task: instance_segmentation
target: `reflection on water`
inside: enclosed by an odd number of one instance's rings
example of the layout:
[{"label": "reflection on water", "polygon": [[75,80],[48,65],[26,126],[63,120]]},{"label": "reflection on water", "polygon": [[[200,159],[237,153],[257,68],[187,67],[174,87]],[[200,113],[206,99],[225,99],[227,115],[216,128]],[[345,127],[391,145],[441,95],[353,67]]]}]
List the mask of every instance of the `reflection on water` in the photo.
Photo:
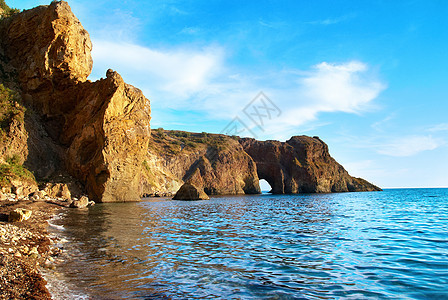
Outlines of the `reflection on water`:
[{"label": "reflection on water", "polygon": [[352,298],[447,298],[448,274],[448,189],[420,189],[416,190],[389,190],[377,193],[356,193],[309,195],[267,195],[214,198],[210,201],[182,202],[166,200],[97,205],[87,210],[68,210],[62,219],[56,222],[66,227],[61,234],[69,240],[66,251],[71,256],[58,268],[65,280],[96,299],[150,298],[163,299],[217,298],[228,299],[330,299],[343,297]]}]

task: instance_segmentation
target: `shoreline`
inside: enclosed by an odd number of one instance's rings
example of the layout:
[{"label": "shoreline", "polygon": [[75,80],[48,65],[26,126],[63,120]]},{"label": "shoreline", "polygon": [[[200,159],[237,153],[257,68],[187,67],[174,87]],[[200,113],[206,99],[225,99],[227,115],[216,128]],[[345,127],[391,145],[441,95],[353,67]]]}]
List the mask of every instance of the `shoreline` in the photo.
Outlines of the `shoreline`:
[{"label": "shoreline", "polygon": [[[55,258],[62,253],[62,250],[56,246],[57,237],[51,237],[48,230],[49,225],[48,221],[69,205],[71,202],[53,198],[46,201],[16,200],[6,200],[0,201],[0,284],[2,288],[0,291],[0,299],[52,299],[52,296],[47,288],[47,282],[42,271],[42,268],[50,269],[55,268]],[[9,213],[18,208],[28,209],[32,211],[30,218],[21,222],[9,222],[8,217]]]}]

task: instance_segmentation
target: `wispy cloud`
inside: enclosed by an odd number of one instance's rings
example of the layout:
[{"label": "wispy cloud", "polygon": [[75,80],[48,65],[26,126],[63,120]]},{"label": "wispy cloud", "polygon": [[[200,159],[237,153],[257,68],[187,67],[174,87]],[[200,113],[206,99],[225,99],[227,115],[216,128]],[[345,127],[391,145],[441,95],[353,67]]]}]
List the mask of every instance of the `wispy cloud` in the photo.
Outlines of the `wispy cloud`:
[{"label": "wispy cloud", "polygon": [[337,24],[351,19],[355,17],[357,15],[355,14],[348,14],[343,16],[335,18],[330,18],[318,20],[307,22],[307,24],[316,25],[321,25],[325,26]]},{"label": "wispy cloud", "polygon": [[422,152],[425,151],[433,150],[443,145],[443,141],[437,138],[433,138],[432,136],[423,136],[416,135],[412,136],[407,136],[399,138],[379,146],[378,145],[377,152],[384,155],[399,157],[404,157],[413,156]]},{"label": "wispy cloud", "polygon": [[193,35],[198,33],[199,31],[200,33],[200,28],[198,27],[185,27],[178,33],[182,34]]},{"label": "wispy cloud", "polygon": [[392,120],[395,118],[395,114],[391,114],[386,117],[372,124],[371,127],[372,128],[377,131],[380,132],[384,132],[385,130],[386,125]]},{"label": "wispy cloud", "polygon": [[448,123],[442,123],[438,124],[428,129],[428,131],[433,132],[435,132],[448,131]]}]

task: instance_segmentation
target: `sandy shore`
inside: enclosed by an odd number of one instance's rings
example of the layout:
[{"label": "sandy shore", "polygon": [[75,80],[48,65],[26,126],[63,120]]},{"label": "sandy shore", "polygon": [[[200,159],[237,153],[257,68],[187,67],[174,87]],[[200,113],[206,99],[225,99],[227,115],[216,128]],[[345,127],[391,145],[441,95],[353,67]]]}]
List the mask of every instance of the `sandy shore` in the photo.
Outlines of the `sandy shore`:
[{"label": "sandy shore", "polygon": [[[43,202],[44,201],[35,202],[27,200],[12,201],[6,200],[0,202],[0,299],[51,299],[51,296],[46,287],[46,282],[39,270],[40,267],[49,268],[53,268],[54,257],[58,256],[62,250],[53,245],[55,241],[51,240],[47,232],[48,220],[58,212],[63,207],[69,204],[64,201],[53,199],[55,200]],[[32,210],[32,215],[28,220],[21,222],[8,222],[8,218],[9,212],[17,208],[22,208]]]}]

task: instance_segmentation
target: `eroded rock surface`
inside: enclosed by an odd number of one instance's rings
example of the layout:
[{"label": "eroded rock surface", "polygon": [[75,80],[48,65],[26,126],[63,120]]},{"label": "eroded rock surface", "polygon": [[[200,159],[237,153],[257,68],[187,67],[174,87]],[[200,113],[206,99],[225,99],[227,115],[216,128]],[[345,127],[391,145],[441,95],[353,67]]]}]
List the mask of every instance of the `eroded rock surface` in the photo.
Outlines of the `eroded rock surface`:
[{"label": "eroded rock surface", "polygon": [[271,185],[273,193],[281,194],[286,193],[322,193],[337,192],[360,191],[377,191],[381,189],[362,179],[350,176],[347,171],[330,156],[327,145],[317,137],[299,136],[295,136],[286,142],[272,141],[259,141],[249,138],[240,139],[240,142],[244,149],[252,158],[256,163],[258,175],[260,179],[264,179]]},{"label": "eroded rock surface", "polygon": [[[27,149],[30,153],[25,159],[25,164],[39,172],[39,163],[44,168],[39,175],[48,177],[58,169],[64,168],[84,185],[91,199],[103,202],[126,201],[138,201],[139,197],[140,174],[150,135],[150,104],[139,89],[125,83],[119,74],[111,70],[107,71],[106,78],[95,82],[86,81],[92,69],[91,46],[89,35],[75,16],[66,2],[61,1],[22,12],[0,22],[0,48],[2,75],[15,77],[22,94],[23,102],[32,106],[38,116],[26,130],[29,134]],[[40,159],[47,160],[43,143],[50,145],[49,152],[53,158],[48,158],[48,162],[35,162]],[[35,131],[35,124],[42,124],[42,131]],[[45,170],[45,165],[52,166]]]},{"label": "eroded rock surface", "polygon": [[142,182],[142,193],[146,194],[165,193],[175,193],[185,183],[189,183],[203,189],[209,195],[244,194],[253,194],[260,193],[259,183],[255,163],[236,140],[228,136],[215,134],[199,133],[193,133],[178,131],[156,130],[152,134],[145,162],[144,176]]}]

